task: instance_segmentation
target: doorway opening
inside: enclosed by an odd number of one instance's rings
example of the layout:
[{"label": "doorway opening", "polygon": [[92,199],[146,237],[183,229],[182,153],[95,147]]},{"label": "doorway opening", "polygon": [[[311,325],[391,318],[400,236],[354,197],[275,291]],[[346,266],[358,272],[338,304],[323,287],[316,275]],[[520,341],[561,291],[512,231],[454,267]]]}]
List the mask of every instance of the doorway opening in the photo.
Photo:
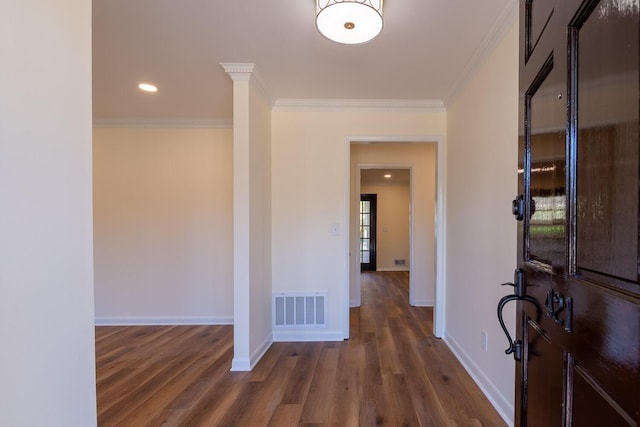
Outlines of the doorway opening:
[{"label": "doorway opening", "polygon": [[376,271],[394,271],[403,270],[409,272],[409,304],[415,306],[434,306],[434,336],[442,337],[444,330],[444,238],[444,181],[444,143],[442,137],[432,136],[423,138],[416,137],[396,138],[348,138],[347,153],[349,171],[347,221],[349,228],[346,252],[349,267],[346,290],[347,302],[345,331],[348,331],[349,308],[361,306],[361,277],[360,194],[376,194],[361,183],[362,175],[372,171],[387,170],[394,172],[405,170],[408,176],[408,199],[405,217],[407,223],[408,247],[405,253],[390,255],[391,265],[382,265],[381,241],[385,228],[390,232],[391,226],[380,223],[381,199],[379,193],[377,200],[378,226],[376,244]]}]

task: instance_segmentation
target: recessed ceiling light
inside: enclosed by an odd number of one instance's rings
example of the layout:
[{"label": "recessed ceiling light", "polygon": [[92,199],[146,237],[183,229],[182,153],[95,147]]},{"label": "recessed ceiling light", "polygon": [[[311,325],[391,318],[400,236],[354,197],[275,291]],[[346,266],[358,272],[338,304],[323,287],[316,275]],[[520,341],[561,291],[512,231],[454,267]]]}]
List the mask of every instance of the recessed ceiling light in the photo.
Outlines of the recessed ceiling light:
[{"label": "recessed ceiling light", "polygon": [[390,174],[386,174],[385,173],[384,178],[388,179],[392,177],[392,175]]},{"label": "recessed ceiling light", "polygon": [[138,85],[139,89],[140,89],[147,92],[157,92],[158,90],[156,86],[148,83],[141,83]]}]

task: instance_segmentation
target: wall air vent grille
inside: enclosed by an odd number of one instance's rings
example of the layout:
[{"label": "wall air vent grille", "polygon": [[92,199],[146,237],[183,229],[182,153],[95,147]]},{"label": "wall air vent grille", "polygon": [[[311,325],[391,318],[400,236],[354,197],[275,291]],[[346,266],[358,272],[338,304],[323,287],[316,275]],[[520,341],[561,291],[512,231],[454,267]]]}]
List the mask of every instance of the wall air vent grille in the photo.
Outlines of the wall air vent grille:
[{"label": "wall air vent grille", "polygon": [[322,328],[327,326],[326,322],[327,314],[327,292],[313,292],[309,293],[273,293],[273,327],[278,329],[289,328]]}]

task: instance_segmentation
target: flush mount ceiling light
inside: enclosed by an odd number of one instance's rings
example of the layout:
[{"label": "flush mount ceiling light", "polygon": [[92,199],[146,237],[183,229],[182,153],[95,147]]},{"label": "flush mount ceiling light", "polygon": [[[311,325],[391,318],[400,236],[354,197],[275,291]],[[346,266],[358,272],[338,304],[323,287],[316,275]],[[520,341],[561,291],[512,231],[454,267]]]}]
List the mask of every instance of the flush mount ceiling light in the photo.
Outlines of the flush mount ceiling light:
[{"label": "flush mount ceiling light", "polygon": [[319,32],[328,39],[344,44],[360,44],[365,43],[373,39],[381,32],[383,25],[382,9],[384,0],[316,0],[316,25]]},{"label": "flush mount ceiling light", "polygon": [[148,83],[140,83],[138,86],[138,88],[146,92],[157,92],[157,90],[158,90],[156,86]]}]

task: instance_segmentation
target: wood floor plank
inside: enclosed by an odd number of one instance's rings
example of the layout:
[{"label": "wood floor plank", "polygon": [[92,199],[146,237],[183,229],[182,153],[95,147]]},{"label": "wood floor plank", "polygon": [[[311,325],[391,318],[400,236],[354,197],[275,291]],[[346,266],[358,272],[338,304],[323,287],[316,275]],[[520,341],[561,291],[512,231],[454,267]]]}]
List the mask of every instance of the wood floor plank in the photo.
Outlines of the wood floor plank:
[{"label": "wood floor plank", "polygon": [[264,355],[259,364],[255,367],[253,369],[250,376],[251,381],[265,381],[268,376],[272,373],[274,367],[282,356],[287,346],[287,343],[274,343]]},{"label": "wood floor plank", "polygon": [[296,357],[296,364],[291,373],[290,377],[283,394],[281,404],[302,404],[306,398],[311,384],[312,374],[315,370],[319,359],[320,353],[323,343],[297,343],[290,348],[292,352],[289,357]]},{"label": "wood floor plank", "polygon": [[389,326],[386,326],[381,329],[377,335],[377,342],[381,371],[382,374],[398,374],[402,372],[402,368],[397,354],[397,350],[394,343]]},{"label": "wood floor plank", "polygon": [[430,425],[446,425],[447,421],[447,412],[442,405],[441,400],[431,381],[431,378],[427,376],[422,362],[422,356],[414,346],[415,338],[405,323],[407,323],[396,319],[390,319],[390,326],[394,340],[398,353],[398,357],[406,375],[407,383],[411,390],[411,396],[419,419],[423,420],[423,424]]},{"label": "wood floor plank", "polygon": [[473,381],[468,381],[469,376],[462,368],[449,348],[439,340],[431,339],[419,346],[420,352],[424,354],[423,365],[426,373],[439,396],[443,406],[447,408],[452,415],[452,420],[456,420],[460,425],[470,425],[468,420],[477,418],[475,422],[485,425],[491,425],[492,420],[482,415],[488,410],[491,414],[492,407],[479,388]]},{"label": "wood floor plank", "polygon": [[331,403],[329,392],[334,384],[337,373],[340,353],[339,348],[335,347],[325,347],[321,352],[320,356],[303,409],[301,417],[301,421],[308,424],[325,423],[329,423],[329,414]]},{"label": "wood floor plank", "polygon": [[274,343],[252,372],[230,372],[233,350],[233,326],[145,326],[96,328],[96,371],[99,426],[167,427],[182,426],[248,426],[252,427],[327,426],[353,427],[364,426],[451,426],[490,427],[506,425],[444,342],[433,336],[433,308],[408,306],[408,272],[372,272],[361,274],[362,307],[350,309],[350,340],[336,342]]},{"label": "wood floor plank", "polygon": [[[411,394],[411,389],[404,374],[389,375],[387,379],[390,401],[392,410],[387,417],[388,421],[387,425],[396,426],[419,426],[420,424]],[[444,425],[439,423],[435,423],[431,424],[431,419],[427,425]]]},{"label": "wood floor plank", "polygon": [[194,407],[198,400],[207,394],[207,390],[216,384],[223,376],[229,372],[233,355],[233,346],[227,346],[225,353],[218,353],[219,357],[200,374],[197,379],[194,379],[183,392],[176,395],[168,407],[172,409],[189,409]]},{"label": "wood floor plank", "polygon": [[365,336],[363,343],[363,349],[365,358],[363,367],[364,371],[363,387],[368,387],[374,385],[382,385],[382,378],[380,358],[376,337],[376,335],[372,333]]},{"label": "wood floor plank", "polygon": [[383,384],[379,385],[373,385],[365,387],[362,392],[362,400],[360,404],[360,410],[359,425],[389,425],[390,418],[388,408],[392,408],[391,394],[389,390],[388,383],[385,379],[389,375],[383,374]]},{"label": "wood floor plank", "polygon": [[210,384],[210,388],[205,389],[203,395],[178,423],[164,425],[187,426],[221,426],[221,420],[225,417],[236,400],[242,396],[250,383],[246,380],[249,375],[248,373],[240,372],[231,372],[221,378],[220,381]]},{"label": "wood floor plank", "polygon": [[268,427],[296,426],[299,424],[299,421],[302,410],[302,404],[281,404],[276,407],[272,417],[269,422]]},{"label": "wood floor plank", "polygon": [[[179,359],[162,359],[151,365],[148,370],[145,370],[131,379],[126,388],[129,392],[124,396],[114,399],[114,404],[108,405],[104,402],[100,402],[98,414],[98,420],[105,419],[110,419],[115,425],[131,413],[130,418],[137,418],[150,408],[156,408],[163,400],[170,401],[170,397],[163,392],[177,377],[185,375],[199,359],[211,359],[211,357],[199,355],[206,352],[203,343],[199,343],[193,339],[186,355]],[[126,405],[122,405],[122,399],[126,399]],[[139,419],[136,425],[140,423]]]},{"label": "wood floor plank", "polygon": [[[147,398],[147,394],[152,390],[179,373],[180,369],[185,363],[184,357],[188,357],[188,353],[183,353],[182,359],[170,357],[176,352],[175,346],[163,350],[155,349],[156,353],[148,353],[154,345],[147,346],[145,341],[138,336],[134,339],[141,343],[136,351],[128,353],[124,358],[130,369],[120,371],[121,375],[116,375],[116,381],[97,381],[97,388],[100,392],[97,397],[98,415],[98,422],[100,423],[101,418],[114,419],[116,413],[122,415],[134,408],[135,403]],[[193,336],[198,333],[198,329],[194,327],[186,327],[182,334],[175,336],[171,344],[180,348],[188,341],[193,349]],[[173,327],[169,328],[174,334],[178,331]],[[128,405],[122,405],[121,402],[126,399]],[[132,339],[127,336],[127,343]],[[101,372],[100,368],[96,368],[99,374]],[[149,340],[155,342],[155,337]]]},{"label": "wood floor plank", "polygon": [[245,399],[240,399],[236,401],[236,405],[232,406],[223,420],[220,425],[231,426],[248,426],[252,425],[261,426],[267,426],[276,408],[280,404],[286,385],[297,362],[297,357],[286,356],[280,358],[269,376],[265,381],[250,381]]},{"label": "wood floor plank", "polygon": [[[141,426],[148,422],[153,426],[155,421],[154,418],[157,413],[157,407],[172,407],[176,397],[182,393],[201,376],[206,375],[206,371],[210,369],[220,357],[218,351],[214,352],[208,352],[206,348],[202,348],[203,355],[189,365],[164,386],[154,393],[153,398],[149,398],[143,401],[128,418],[128,422],[132,423],[132,425]],[[226,350],[231,354],[232,347],[227,345]]]},{"label": "wood floor plank", "polygon": [[361,390],[359,378],[361,370],[355,368],[356,375],[347,375],[335,383],[328,396],[331,403],[329,410],[329,420],[331,425],[340,426],[357,426],[360,414]]}]

